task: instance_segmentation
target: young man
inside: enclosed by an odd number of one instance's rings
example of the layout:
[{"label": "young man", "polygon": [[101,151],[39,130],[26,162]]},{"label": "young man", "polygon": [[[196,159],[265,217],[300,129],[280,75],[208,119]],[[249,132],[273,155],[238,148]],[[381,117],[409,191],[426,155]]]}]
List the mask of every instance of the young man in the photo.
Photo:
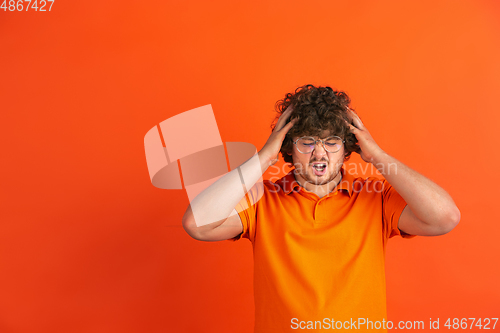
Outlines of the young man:
[{"label": "young man", "polygon": [[[442,235],[452,230],[460,221],[460,212],[447,192],[431,181],[384,152],[376,143],[356,113],[349,108],[350,99],[346,94],[329,88],[304,85],[277,103],[279,117],[267,142],[257,155],[259,168],[255,168],[255,159],[246,162],[217,181],[200,194],[187,209],[183,219],[183,227],[194,238],[206,241],[247,238],[252,242],[254,258],[255,332],[285,332],[298,330],[351,329],[384,331],[386,323],[386,298],[384,264],[385,249],[389,238],[398,235],[405,237]],[[344,170],[343,165],[352,152],[357,152],[365,162],[373,164],[381,173],[385,179],[354,177]],[[262,173],[275,163],[280,151],[286,162],[292,163],[296,168],[275,183],[268,181],[257,183]],[[241,192],[240,179],[244,179],[245,186],[250,189],[244,198]],[[195,220],[191,206],[199,212]]]}]

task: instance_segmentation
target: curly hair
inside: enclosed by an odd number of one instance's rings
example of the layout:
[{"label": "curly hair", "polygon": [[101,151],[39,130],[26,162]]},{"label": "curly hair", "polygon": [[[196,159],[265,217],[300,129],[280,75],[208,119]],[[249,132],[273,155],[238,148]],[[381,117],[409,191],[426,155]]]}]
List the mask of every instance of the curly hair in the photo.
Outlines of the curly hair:
[{"label": "curly hair", "polygon": [[284,111],[291,105],[293,110],[286,123],[295,118],[299,118],[299,120],[288,132],[282,144],[280,152],[285,162],[293,164],[292,157],[287,154],[292,152],[293,144],[292,138],[304,136],[318,136],[325,130],[329,130],[332,135],[336,135],[345,140],[344,147],[344,161],[348,160],[352,152],[361,152],[356,138],[344,121],[347,120],[352,124],[347,115],[347,108],[351,100],[346,93],[342,91],[336,91],[329,87],[316,87],[310,84],[307,84],[296,89],[294,94],[288,92],[284,98],[276,102],[275,107],[277,113],[276,117],[271,125],[272,131],[275,128],[277,121]]}]

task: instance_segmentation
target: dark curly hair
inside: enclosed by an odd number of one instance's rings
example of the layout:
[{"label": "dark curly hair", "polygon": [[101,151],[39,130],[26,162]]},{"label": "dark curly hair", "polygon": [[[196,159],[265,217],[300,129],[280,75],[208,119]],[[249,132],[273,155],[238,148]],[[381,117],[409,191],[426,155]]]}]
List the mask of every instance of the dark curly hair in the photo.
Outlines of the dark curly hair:
[{"label": "dark curly hair", "polygon": [[291,116],[287,119],[287,123],[294,118],[299,118],[299,120],[288,132],[284,140],[280,151],[285,162],[292,163],[292,156],[287,154],[292,152],[293,144],[292,138],[303,136],[319,136],[322,131],[327,130],[345,140],[344,147],[344,161],[348,160],[352,152],[361,152],[356,138],[344,121],[345,120],[349,121],[347,114],[347,108],[351,100],[345,92],[333,90],[331,87],[316,87],[310,84],[307,84],[296,89],[294,94],[287,93],[284,98],[276,102],[275,107],[277,115],[271,126],[273,131],[281,114],[291,105],[293,109]]}]

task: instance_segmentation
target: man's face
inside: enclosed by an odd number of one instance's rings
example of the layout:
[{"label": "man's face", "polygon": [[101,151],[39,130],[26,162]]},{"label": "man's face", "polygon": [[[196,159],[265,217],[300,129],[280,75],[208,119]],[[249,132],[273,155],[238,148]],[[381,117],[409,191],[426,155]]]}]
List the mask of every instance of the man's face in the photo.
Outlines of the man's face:
[{"label": "man's face", "polygon": [[[292,152],[291,154],[295,168],[295,174],[301,184],[308,182],[314,185],[325,185],[333,181],[337,176],[344,161],[344,144],[342,144],[340,150],[334,153],[327,152],[321,143],[317,142],[313,151],[307,154],[303,154],[297,150],[297,146],[293,144]],[[316,140],[320,138],[324,139],[331,135],[328,131],[324,131],[320,137],[312,136]],[[326,164],[326,167],[322,171],[321,164]],[[294,136],[293,140],[294,142],[299,138]]]}]

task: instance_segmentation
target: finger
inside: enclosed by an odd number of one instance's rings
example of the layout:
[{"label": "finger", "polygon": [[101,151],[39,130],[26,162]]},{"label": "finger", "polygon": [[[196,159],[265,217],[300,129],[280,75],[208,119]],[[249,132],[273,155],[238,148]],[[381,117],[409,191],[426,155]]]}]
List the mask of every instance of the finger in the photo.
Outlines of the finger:
[{"label": "finger", "polygon": [[357,127],[361,129],[365,128],[363,123],[357,114],[354,114],[354,119],[353,117],[354,125]]},{"label": "finger", "polygon": [[280,130],[276,131],[277,132],[281,135],[279,136],[284,138],[284,137],[297,121],[297,118],[295,118],[290,121],[290,122],[283,126]]},{"label": "finger", "polygon": [[364,128],[364,125],[359,117],[354,111],[347,107],[346,107],[348,111],[348,115],[351,121],[357,128],[362,129]]},{"label": "finger", "polygon": [[351,131],[352,132],[355,134],[358,133],[355,131],[360,131],[360,129],[359,129],[355,126],[346,121],[345,121],[347,125]]},{"label": "finger", "polygon": [[281,130],[284,126],[286,122],[286,121],[290,116],[293,110],[292,106],[290,105],[282,114],[278,120],[278,121],[275,127],[275,131],[277,131]]},{"label": "finger", "polygon": [[353,122],[352,110],[348,107],[346,106],[347,111],[346,114],[346,115],[349,120],[349,122]]},{"label": "finger", "polygon": [[283,131],[285,135],[298,121],[298,118],[295,118],[293,119],[280,130],[281,131]]},{"label": "finger", "polygon": [[278,124],[280,125],[279,129],[281,129],[285,124],[287,120],[290,116],[292,113],[293,109],[291,105],[290,106],[286,108],[286,109],[281,115],[278,120]]}]

